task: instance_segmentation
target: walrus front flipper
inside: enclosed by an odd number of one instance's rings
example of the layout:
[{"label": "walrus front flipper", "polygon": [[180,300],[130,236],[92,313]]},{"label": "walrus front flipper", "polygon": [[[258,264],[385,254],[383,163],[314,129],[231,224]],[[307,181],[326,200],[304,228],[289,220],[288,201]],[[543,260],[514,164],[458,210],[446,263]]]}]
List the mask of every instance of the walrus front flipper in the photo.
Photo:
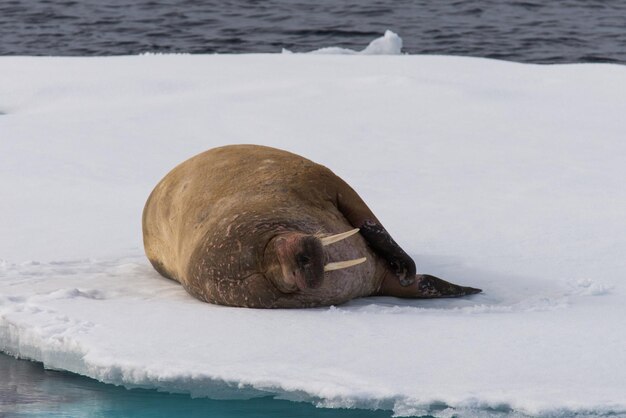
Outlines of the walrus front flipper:
[{"label": "walrus front flipper", "polygon": [[412,259],[395,241],[383,226],[377,220],[369,219],[365,219],[360,226],[360,232],[371,247],[387,261],[391,270],[399,282],[403,286],[411,286],[415,281],[416,267],[415,263]]},{"label": "walrus front flipper", "polygon": [[480,289],[456,285],[430,275],[416,274],[416,266],[412,259],[395,241],[356,192],[346,183],[337,177],[339,183],[337,194],[337,208],[353,226],[360,229],[360,233],[365,239],[370,247],[388,263],[389,267],[376,295],[383,295],[410,298],[435,298],[464,296],[479,293]]},{"label": "walrus front flipper", "polygon": [[410,256],[399,246],[361,198],[349,185],[339,179],[342,185],[341,189],[337,194],[337,206],[339,210],[353,226],[360,229],[360,234],[364,237],[368,244],[374,251],[388,262],[390,269],[394,274],[401,286],[409,286],[415,283],[416,265]]},{"label": "walrus front flipper", "polygon": [[460,286],[446,281],[430,275],[422,275],[420,274],[415,276],[415,283],[409,286],[400,286],[394,277],[385,277],[377,294],[379,296],[391,296],[405,298],[438,298],[457,297],[470,295],[482,292],[482,290],[470,287]]}]

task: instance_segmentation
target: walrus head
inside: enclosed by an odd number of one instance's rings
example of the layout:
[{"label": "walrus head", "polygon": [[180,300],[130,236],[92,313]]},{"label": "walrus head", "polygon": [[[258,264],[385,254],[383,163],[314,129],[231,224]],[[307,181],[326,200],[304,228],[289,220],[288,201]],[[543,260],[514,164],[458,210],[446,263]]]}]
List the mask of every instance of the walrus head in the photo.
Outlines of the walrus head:
[{"label": "walrus head", "polygon": [[296,232],[288,232],[278,235],[271,239],[265,251],[266,275],[282,293],[292,293],[299,290],[316,289],[320,287],[324,280],[325,272],[349,267],[366,261],[366,257],[351,260],[325,263],[326,257],[325,247],[348,237],[358,232],[358,228],[342,233],[329,236],[321,236]]}]

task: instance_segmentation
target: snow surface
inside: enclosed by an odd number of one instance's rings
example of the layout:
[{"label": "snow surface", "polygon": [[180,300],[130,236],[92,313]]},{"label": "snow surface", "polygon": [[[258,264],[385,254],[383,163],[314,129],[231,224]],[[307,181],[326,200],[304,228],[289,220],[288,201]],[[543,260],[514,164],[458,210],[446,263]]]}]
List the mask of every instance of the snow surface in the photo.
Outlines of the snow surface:
[{"label": "snow surface", "polygon": [[[626,415],[626,186],[626,117],[626,66],[600,64],[540,66],[470,58],[431,56],[346,56],[311,54],[244,55],[152,55],[104,58],[0,57],[0,350],[108,382],[220,398],[249,397],[268,393],[327,406],[393,409],[399,416],[430,413],[436,416]],[[192,299],[178,284],[159,277],[142,255],[140,212],[151,189],[172,166],[208,148],[231,143],[257,143],[287,149],[330,167],[356,188],[397,240],[417,260],[418,270],[485,290],[472,298],[430,301],[369,298],[325,309],[267,311],[214,306]]]}]

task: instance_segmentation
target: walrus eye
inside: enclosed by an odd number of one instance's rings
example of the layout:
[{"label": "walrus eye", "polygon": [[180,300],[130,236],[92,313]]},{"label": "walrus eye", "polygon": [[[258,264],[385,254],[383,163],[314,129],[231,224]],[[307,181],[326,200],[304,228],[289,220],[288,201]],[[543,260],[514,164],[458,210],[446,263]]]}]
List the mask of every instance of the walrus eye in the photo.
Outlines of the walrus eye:
[{"label": "walrus eye", "polygon": [[302,266],[306,266],[310,265],[311,259],[308,255],[302,254],[298,254],[296,258],[297,259],[297,263]]}]

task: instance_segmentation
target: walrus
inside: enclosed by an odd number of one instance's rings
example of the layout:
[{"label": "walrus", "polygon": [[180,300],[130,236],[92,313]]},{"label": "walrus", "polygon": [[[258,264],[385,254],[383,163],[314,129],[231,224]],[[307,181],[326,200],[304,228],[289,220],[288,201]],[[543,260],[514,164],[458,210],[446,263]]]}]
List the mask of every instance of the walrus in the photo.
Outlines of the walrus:
[{"label": "walrus", "polygon": [[416,274],[415,262],[396,242],[356,192],[329,169],[293,153],[260,145],[231,145],[208,150],[183,162],[167,174],[152,191],[144,208],[142,222],[145,254],[158,273],[180,283],[191,295],[205,302],[229,306],[257,308],[299,308],[337,305],[364,296],[393,296],[403,298],[455,297],[479,293],[480,289],[456,285],[430,275]]}]

